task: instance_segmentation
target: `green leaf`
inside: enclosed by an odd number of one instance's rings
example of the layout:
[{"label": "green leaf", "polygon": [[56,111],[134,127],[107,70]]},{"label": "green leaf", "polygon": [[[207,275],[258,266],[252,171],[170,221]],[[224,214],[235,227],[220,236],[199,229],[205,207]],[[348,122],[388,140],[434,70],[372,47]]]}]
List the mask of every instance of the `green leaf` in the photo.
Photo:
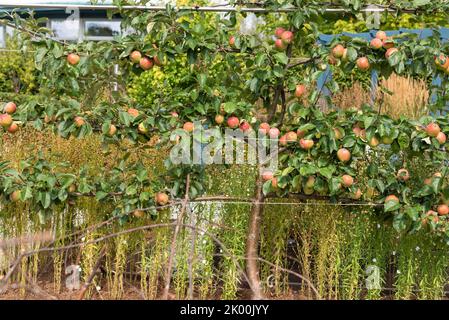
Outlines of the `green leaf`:
[{"label": "green leaf", "polygon": [[275,60],[284,65],[286,65],[288,63],[288,59],[287,55],[283,52],[279,52],[274,55]]},{"label": "green leaf", "polygon": [[387,212],[395,211],[399,209],[401,205],[400,204],[399,202],[392,200],[388,200],[390,201],[385,202],[384,207],[384,211]]}]

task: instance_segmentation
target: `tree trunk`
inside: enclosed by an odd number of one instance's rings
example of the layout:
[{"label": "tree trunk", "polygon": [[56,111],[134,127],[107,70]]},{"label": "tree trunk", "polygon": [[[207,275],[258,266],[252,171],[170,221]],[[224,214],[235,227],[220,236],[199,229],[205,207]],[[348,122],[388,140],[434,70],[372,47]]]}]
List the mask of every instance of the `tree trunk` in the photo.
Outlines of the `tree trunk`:
[{"label": "tree trunk", "polygon": [[261,218],[263,210],[263,204],[264,198],[262,189],[263,183],[262,177],[259,173],[256,183],[255,194],[255,201],[252,205],[247,237],[246,250],[246,263],[247,275],[252,292],[252,300],[259,300],[264,298],[261,286],[259,265],[258,262],[258,253],[260,234],[260,230]]}]

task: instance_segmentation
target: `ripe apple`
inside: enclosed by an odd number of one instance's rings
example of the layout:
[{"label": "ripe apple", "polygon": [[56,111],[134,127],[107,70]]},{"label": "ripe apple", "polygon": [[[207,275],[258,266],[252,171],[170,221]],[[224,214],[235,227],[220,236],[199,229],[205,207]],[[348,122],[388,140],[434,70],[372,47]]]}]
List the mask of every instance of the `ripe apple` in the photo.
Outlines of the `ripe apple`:
[{"label": "ripe apple", "polygon": [[443,216],[444,215],[448,215],[449,213],[449,206],[445,204],[442,204],[438,206],[437,209],[438,214]]},{"label": "ripe apple", "polygon": [[287,132],[285,136],[286,136],[286,141],[290,143],[296,142],[298,138],[297,133],[293,132],[294,131],[290,131],[288,132]]},{"label": "ripe apple", "polygon": [[136,209],[135,211],[134,209],[133,215],[134,217],[138,218],[142,218],[146,215],[145,214],[143,210],[140,210]]},{"label": "ripe apple", "polygon": [[341,44],[337,44],[337,45],[333,47],[332,52],[332,56],[336,58],[342,58],[342,57],[344,53],[344,49],[345,49]]},{"label": "ripe apple", "polygon": [[130,54],[130,58],[133,63],[139,63],[142,57],[141,53],[138,51],[136,50],[134,51]]},{"label": "ripe apple", "polygon": [[369,70],[370,66],[370,65],[369,61],[367,57],[361,57],[357,59],[356,64],[359,69],[363,71],[365,71]]},{"label": "ripe apple", "polygon": [[306,93],[306,89],[305,85],[301,84],[299,85],[297,85],[295,91],[295,96],[296,98],[300,98]]},{"label": "ripe apple", "polygon": [[271,180],[271,185],[273,188],[277,188],[278,186],[278,182],[276,177],[273,177]]},{"label": "ripe apple", "polygon": [[285,146],[287,145],[287,140],[286,135],[284,135],[280,137],[279,141],[280,145]]},{"label": "ripe apple", "polygon": [[301,148],[305,150],[310,150],[314,145],[314,141],[310,139],[300,139],[299,143]]},{"label": "ripe apple", "polygon": [[387,36],[385,32],[380,30],[378,31],[377,32],[375,37],[383,41],[383,40],[387,39]]},{"label": "ripe apple", "polygon": [[427,178],[424,180],[424,184],[427,185],[431,185],[432,183],[432,178]]},{"label": "ripe apple", "polygon": [[342,176],[342,182],[345,187],[347,187],[347,188],[352,186],[354,182],[354,180],[352,176],[346,174]]},{"label": "ripe apple", "polygon": [[356,137],[360,137],[361,135],[361,133],[362,129],[360,127],[356,126],[354,126],[353,129],[353,133],[354,133]]},{"label": "ripe apple", "polygon": [[287,30],[288,31],[284,31],[281,35],[281,39],[284,44],[290,44],[293,40],[293,34],[292,32]]},{"label": "ripe apple", "polygon": [[145,125],[144,123],[140,123],[138,126],[138,131],[143,134],[147,133],[148,131],[148,130]]},{"label": "ripe apple", "polygon": [[385,203],[390,202],[388,201],[393,201],[399,203],[399,198],[397,196],[393,195],[390,195],[385,198]]},{"label": "ripe apple", "polygon": [[10,195],[10,200],[13,202],[18,202],[20,199],[21,195],[21,191],[20,190],[17,190],[13,191]]},{"label": "ripe apple", "polygon": [[194,124],[191,122],[185,122],[183,126],[183,129],[187,132],[192,132],[194,129]]},{"label": "ripe apple", "polygon": [[270,125],[268,123],[264,122],[259,125],[259,132],[263,134],[268,134],[270,130]]},{"label": "ripe apple", "polygon": [[285,29],[281,27],[277,27],[275,30],[275,35],[277,38],[281,38],[282,34],[286,31]]},{"label": "ripe apple", "polygon": [[231,127],[229,128],[235,129],[235,128],[239,127],[240,121],[237,117],[233,116],[232,116],[227,119],[227,123],[228,127]]},{"label": "ripe apple", "polygon": [[162,192],[158,192],[155,196],[155,202],[159,205],[166,205],[169,201],[169,197],[166,193]]},{"label": "ripe apple", "polygon": [[148,70],[152,68],[154,63],[153,60],[148,57],[145,57],[141,58],[139,63],[140,67],[144,70]]},{"label": "ripe apple", "polygon": [[271,139],[275,139],[276,138],[280,135],[280,133],[279,129],[274,127],[275,128],[270,128],[269,131],[269,135]]},{"label": "ripe apple", "polygon": [[394,48],[391,48],[387,49],[386,54],[385,52],[385,57],[388,59],[390,57],[394,54],[400,51],[398,49],[393,47]]},{"label": "ripe apple", "polygon": [[229,44],[232,48],[235,44],[235,37],[234,36],[230,36],[229,40]]},{"label": "ripe apple", "polygon": [[351,159],[351,155],[350,151],[345,148],[342,148],[337,151],[337,157],[340,161],[345,162],[349,161]]},{"label": "ripe apple", "polygon": [[436,137],[436,138],[440,144],[445,144],[447,139],[447,137],[445,133],[443,132],[439,132],[437,136]]},{"label": "ripe apple", "polygon": [[134,117],[134,118],[138,116],[139,116],[139,111],[137,109],[133,108],[129,108],[127,111],[127,113]]},{"label": "ripe apple", "polygon": [[372,39],[370,43],[370,47],[375,50],[377,50],[381,49],[383,45],[383,41],[382,40],[378,38],[373,38],[375,39]]},{"label": "ripe apple", "polygon": [[15,112],[17,108],[16,104],[13,102],[9,102],[5,105],[4,110],[4,112],[8,113],[6,114],[11,114],[15,113]]},{"label": "ripe apple", "polygon": [[284,43],[281,39],[276,39],[274,44],[276,49],[279,51],[284,51],[286,49],[286,45]]},{"label": "ripe apple", "polygon": [[79,128],[80,127],[84,125],[85,123],[84,119],[82,117],[78,116],[76,116],[74,120],[75,126]]},{"label": "ripe apple", "polygon": [[266,172],[265,170],[262,174],[262,177],[263,181],[267,181],[272,179],[273,177],[273,172],[268,170]]},{"label": "ripe apple", "polygon": [[220,114],[219,114],[215,116],[215,122],[220,125],[221,124],[224,122],[224,116]]},{"label": "ripe apple", "polygon": [[67,62],[71,65],[76,65],[78,64],[80,60],[80,56],[74,53],[70,53],[67,57]]},{"label": "ripe apple", "polygon": [[435,172],[433,176],[435,177],[442,178],[442,176],[441,172],[436,172],[436,174]]},{"label": "ripe apple", "polygon": [[108,132],[109,136],[111,136],[115,135],[115,134],[117,131],[117,129],[115,125],[111,124]]},{"label": "ripe apple", "polygon": [[246,132],[250,130],[251,129],[251,125],[246,121],[243,121],[240,125],[240,130],[244,132]]},{"label": "ripe apple", "polygon": [[429,123],[426,127],[426,129],[425,129],[428,135],[432,137],[437,137],[441,130],[438,124],[434,123]]},{"label": "ripe apple", "polygon": [[397,178],[398,180],[402,181],[406,182],[405,181],[409,180],[410,176],[410,175],[407,169],[403,168],[399,170],[398,169]]},{"label": "ripe apple", "polygon": [[179,114],[175,111],[173,111],[170,113],[172,117],[177,118],[179,117]]},{"label": "ripe apple", "polygon": [[388,38],[384,40],[383,41],[383,48],[385,49],[389,49],[394,47],[394,40],[393,42],[392,38]]},{"label": "ripe apple", "polygon": [[358,188],[352,195],[352,199],[357,200],[359,200],[362,196],[362,192],[360,188]]},{"label": "ripe apple", "polygon": [[19,126],[15,123],[12,123],[11,126],[8,127],[7,131],[12,134],[13,134],[19,130]]},{"label": "ripe apple", "polygon": [[12,116],[6,113],[4,114],[0,114],[0,126],[7,128],[13,123],[13,121]]}]

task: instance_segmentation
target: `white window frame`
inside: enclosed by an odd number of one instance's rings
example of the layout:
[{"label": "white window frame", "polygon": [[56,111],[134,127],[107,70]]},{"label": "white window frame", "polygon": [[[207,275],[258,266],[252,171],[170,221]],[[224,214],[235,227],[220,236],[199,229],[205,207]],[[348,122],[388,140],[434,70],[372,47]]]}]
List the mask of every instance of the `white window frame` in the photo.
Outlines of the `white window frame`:
[{"label": "white window frame", "polygon": [[[117,22],[121,24],[122,19],[92,18],[85,18],[81,20],[80,36],[81,34],[80,40],[90,40],[94,41],[109,40],[113,40],[115,36],[89,36],[85,34],[87,27],[86,29],[86,24],[90,22]],[[119,34],[123,34],[123,29],[122,31],[120,27]]]},{"label": "white window frame", "polygon": [[[81,20],[79,22],[78,34],[77,35],[73,35],[73,38],[68,39],[59,37],[55,34],[54,38],[58,40],[65,41],[79,41],[81,36],[83,32],[82,27],[83,24]],[[66,20],[67,19],[57,18],[55,19],[49,19],[47,23],[48,23],[48,27],[54,34],[53,23],[54,22],[62,22]]]}]

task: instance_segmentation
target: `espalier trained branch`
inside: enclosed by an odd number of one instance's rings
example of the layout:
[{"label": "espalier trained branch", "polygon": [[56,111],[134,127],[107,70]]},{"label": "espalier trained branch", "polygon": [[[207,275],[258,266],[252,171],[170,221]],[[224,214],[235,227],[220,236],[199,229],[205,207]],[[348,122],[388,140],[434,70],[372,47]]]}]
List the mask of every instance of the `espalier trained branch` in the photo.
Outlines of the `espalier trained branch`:
[{"label": "espalier trained branch", "polygon": [[[368,41],[359,38],[337,37],[327,46],[318,44],[320,3],[313,1],[291,1],[290,5],[302,9],[279,13],[282,17],[276,25],[259,25],[251,32],[240,32],[245,9],[231,12],[226,17],[208,12],[175,10],[169,7],[156,12],[128,10],[124,1],[120,9],[124,27],[138,31],[106,42],[59,43],[34,34],[43,32],[32,18],[12,13],[14,25],[31,32],[22,34],[22,45],[34,51],[38,85],[42,94],[5,103],[0,119],[0,125],[9,136],[21,130],[51,128],[63,138],[100,134],[105,148],[115,146],[123,149],[123,157],[96,175],[83,170],[71,172],[60,163],[51,162],[40,152],[16,165],[7,161],[0,162],[0,192],[3,203],[25,202],[45,219],[51,215],[54,206],[73,203],[74,196],[95,195],[97,202],[115,202],[114,215],[129,219],[132,211],[136,219],[146,214],[158,215],[157,209],[181,198],[192,201],[206,192],[205,166],[186,163],[175,164],[167,158],[165,172],[151,175],[149,168],[130,154],[143,154],[148,146],[180,146],[202,127],[215,128],[222,134],[228,128],[247,134],[256,132],[263,141],[275,140],[280,146],[278,168],[273,169],[262,163],[256,181],[249,222],[246,254],[248,278],[255,298],[263,297],[257,261],[261,214],[266,195],[285,197],[295,194],[335,201],[351,198],[354,203],[384,204],[378,214],[400,232],[413,232],[424,228],[449,241],[449,188],[447,177],[448,154],[446,136],[449,131],[449,117],[428,115],[418,119],[394,119],[383,114],[376,104],[358,109],[322,111],[318,102],[324,93],[316,88],[316,82],[330,67],[361,74],[375,70],[382,79],[394,73],[430,80],[440,77],[443,83],[433,91],[438,98],[428,104],[431,110],[441,110],[447,103],[449,65],[448,44],[441,42],[438,30],[425,40],[407,33],[391,37],[381,30]],[[156,82],[162,90],[144,87],[151,99],[141,99],[132,84],[139,77]],[[410,165],[417,158],[425,159],[428,178],[417,177]],[[446,10],[447,2],[421,2],[415,8],[423,11]],[[176,69],[179,75],[168,94],[164,90],[169,84],[160,73],[169,68]],[[345,9],[358,10],[369,3],[349,1]],[[267,1],[261,10],[283,11],[275,2]],[[339,90],[337,82],[329,78],[326,86],[332,93]],[[297,57],[306,58],[308,63],[295,63]],[[111,90],[111,82],[117,83],[118,91]]]}]

